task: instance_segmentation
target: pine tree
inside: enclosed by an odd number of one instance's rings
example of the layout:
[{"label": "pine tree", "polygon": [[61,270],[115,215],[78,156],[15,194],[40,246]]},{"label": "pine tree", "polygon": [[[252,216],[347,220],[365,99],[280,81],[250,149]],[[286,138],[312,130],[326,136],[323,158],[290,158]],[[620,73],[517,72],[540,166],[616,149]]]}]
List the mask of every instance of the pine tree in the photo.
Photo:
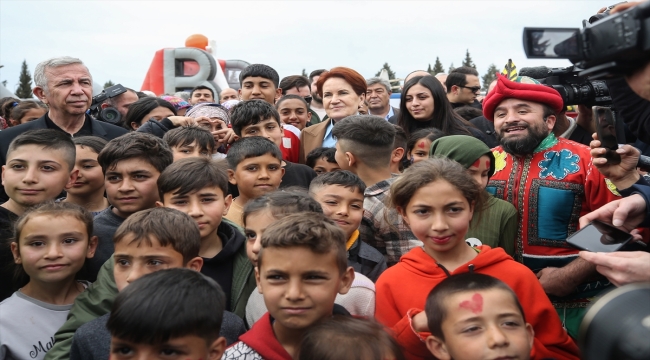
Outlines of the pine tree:
[{"label": "pine tree", "polygon": [[306,73],[306,69],[303,68],[302,70],[302,74],[301,75],[305,77],[308,77],[308,74]]},{"label": "pine tree", "polygon": [[467,48],[465,58],[462,64],[462,66],[476,68],[476,65],[474,64],[469,52],[469,51]]},{"label": "pine tree", "polygon": [[381,70],[385,69],[387,71],[389,79],[395,79],[395,74],[391,69],[389,64],[388,63],[384,63],[383,67],[375,75],[375,76],[379,76],[381,72]]},{"label": "pine tree", "polygon": [[32,90],[32,78],[28,70],[27,64],[25,59],[23,62],[19,79],[19,85],[15,93],[18,98],[24,99],[28,99],[33,97]]},{"label": "pine tree", "polygon": [[431,65],[429,62],[428,67],[426,71],[430,74],[433,75],[435,75],[435,73],[433,73],[433,71],[431,67]]},{"label": "pine tree", "polygon": [[455,68],[453,64],[453,62],[452,62],[449,68],[448,73],[451,73]]},{"label": "pine tree", "polygon": [[[432,75],[434,75],[434,76],[439,73],[444,73],[444,69],[442,64],[438,57],[436,57],[436,60],[434,66],[432,70]],[[452,65],[453,67],[453,64]]]},{"label": "pine tree", "polygon": [[104,85],[104,89],[106,89],[107,88],[116,85],[110,80],[108,80]]},{"label": "pine tree", "polygon": [[488,86],[489,88],[490,83],[496,79],[496,75],[499,71],[497,67],[493,64],[491,64],[488,69],[486,73],[482,77],[483,90],[487,92]]}]

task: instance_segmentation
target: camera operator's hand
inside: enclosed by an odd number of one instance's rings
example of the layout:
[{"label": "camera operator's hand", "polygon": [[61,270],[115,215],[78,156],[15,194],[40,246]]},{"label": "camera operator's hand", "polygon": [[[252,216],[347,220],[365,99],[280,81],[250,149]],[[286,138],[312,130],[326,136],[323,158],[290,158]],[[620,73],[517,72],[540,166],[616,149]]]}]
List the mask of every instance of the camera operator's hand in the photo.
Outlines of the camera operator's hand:
[{"label": "camera operator's hand", "polygon": [[611,282],[617,286],[638,282],[646,282],[650,281],[650,253],[641,251],[629,252],[597,253],[580,251],[580,257],[595,265],[598,272],[607,277]]},{"label": "camera operator's hand", "polygon": [[628,232],[630,232],[640,224],[645,218],[647,206],[643,197],[638,194],[637,194],[611,202],[592,212],[585,215],[579,219],[579,224],[581,228],[585,226],[595,219],[606,223],[610,223]]},{"label": "camera operator's hand", "polygon": [[616,150],[616,153],[620,155],[622,161],[618,164],[610,164],[606,158],[604,157],[608,149],[600,147],[601,143],[598,139],[595,133],[593,135],[594,140],[590,144],[593,161],[594,166],[619,189],[626,189],[632,186],[639,180],[640,176],[636,169],[639,160],[640,152],[639,150],[630,145],[624,145]]}]

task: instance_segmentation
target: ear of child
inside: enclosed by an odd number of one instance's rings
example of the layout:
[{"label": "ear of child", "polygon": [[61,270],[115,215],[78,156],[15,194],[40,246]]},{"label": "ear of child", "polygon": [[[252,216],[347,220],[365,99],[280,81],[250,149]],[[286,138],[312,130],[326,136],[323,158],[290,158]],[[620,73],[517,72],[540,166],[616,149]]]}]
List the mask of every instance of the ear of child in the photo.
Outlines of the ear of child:
[{"label": "ear of child", "polygon": [[211,360],[220,360],[222,357],[224,353],[227,346],[227,343],[225,337],[219,337],[210,344],[209,343],[208,354],[208,359]]}]

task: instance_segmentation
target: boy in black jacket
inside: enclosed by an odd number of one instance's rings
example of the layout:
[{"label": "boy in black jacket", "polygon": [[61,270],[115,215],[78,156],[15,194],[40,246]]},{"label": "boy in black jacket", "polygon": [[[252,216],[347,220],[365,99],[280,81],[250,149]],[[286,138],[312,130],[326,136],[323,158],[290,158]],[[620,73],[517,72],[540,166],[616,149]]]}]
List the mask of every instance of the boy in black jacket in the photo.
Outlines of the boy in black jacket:
[{"label": "boy in black jacket", "polygon": [[325,215],[343,229],[347,237],[346,248],[348,256],[348,263],[356,271],[366,276],[374,282],[387,267],[384,256],[377,250],[359,239],[359,226],[362,220],[364,212],[364,192],[366,187],[363,181],[351,171],[339,170],[320,175],[312,181],[310,188],[310,195],[321,204]]}]

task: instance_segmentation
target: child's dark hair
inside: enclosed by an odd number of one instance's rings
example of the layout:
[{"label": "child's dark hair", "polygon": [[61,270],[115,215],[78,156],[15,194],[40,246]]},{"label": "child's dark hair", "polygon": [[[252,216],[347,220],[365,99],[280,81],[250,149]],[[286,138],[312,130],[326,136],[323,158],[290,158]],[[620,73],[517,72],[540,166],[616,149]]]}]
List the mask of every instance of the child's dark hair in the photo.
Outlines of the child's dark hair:
[{"label": "child's dark hair", "polygon": [[431,158],[416,163],[410,166],[391,186],[390,202],[389,206],[397,208],[405,209],[417,190],[437,180],[444,180],[461,192],[470,205],[474,210],[474,217],[482,207],[484,200],[482,194],[483,190],[476,186],[476,182],[463,166],[456,162],[447,158]]},{"label": "child's dark hair", "polygon": [[163,136],[163,141],[171,148],[188,146],[196,143],[200,150],[209,152],[211,155],[216,147],[216,143],[210,131],[202,127],[195,125],[188,125],[176,128],[169,131]]},{"label": "child's dark hair", "polygon": [[176,338],[193,335],[204,339],[207,345],[212,344],[219,337],[226,301],[225,295],[218,283],[199,272],[183,268],[174,268],[157,271],[146,275],[136,280],[119,293],[116,297],[106,326],[110,332],[112,337],[138,344],[158,345]]},{"label": "child's dark hair", "polygon": [[331,252],[335,252],[336,259],[340,274],[344,273],[348,267],[346,245],[346,234],[333,221],[327,218],[324,214],[314,213],[307,216],[300,213],[288,215],[276,221],[267,228],[264,232],[261,239],[261,249],[258,256],[258,268],[262,269],[264,250],[270,248],[280,248],[282,249],[300,247],[304,247],[317,254],[327,254]]},{"label": "child's dark hair", "polygon": [[230,116],[230,120],[232,128],[236,135],[241,137],[243,128],[250,125],[255,125],[262,121],[273,118],[281,127],[279,114],[274,106],[263,100],[255,99],[240,102],[231,109]]},{"label": "child's dark hair", "polygon": [[464,105],[466,106],[459,107],[454,109],[455,112],[464,119],[468,121],[469,121],[475,118],[482,116],[482,111],[479,109],[469,105]]},{"label": "child's dark hair", "polygon": [[110,169],[113,169],[119,161],[135,158],[139,158],[144,160],[150,164],[160,172],[161,172],[173,162],[173,156],[171,151],[167,145],[162,139],[150,134],[138,132],[130,132],[114,139],[108,142],[104,149],[99,153],[98,160],[104,174]]},{"label": "child's dark hair", "polygon": [[327,162],[337,164],[337,162],[335,158],[336,150],[335,148],[323,147],[318,147],[309,152],[306,157],[306,165],[314,169],[317,160],[324,158]]},{"label": "child's dark hair", "polygon": [[[412,152],[418,140],[425,139],[425,138],[432,142],[446,135],[441,131],[435,128],[423,128],[425,129],[420,129],[412,133],[407,142],[407,147],[406,151],[408,154]],[[429,150],[427,148],[427,153]]]},{"label": "child's dark hair", "polygon": [[240,87],[246,78],[251,77],[259,77],[267,79],[272,81],[276,89],[279,87],[279,75],[276,70],[267,65],[263,64],[251,64],[242,71],[239,76]]},{"label": "child's dark hair", "polygon": [[232,145],[228,152],[226,157],[229,167],[234,171],[239,163],[246,159],[261,156],[268,154],[281,161],[282,161],[282,154],[277,145],[270,140],[266,138],[258,136],[241,138]]},{"label": "child's dark hair", "polygon": [[[20,250],[20,238],[25,225],[33,218],[37,216],[45,216],[60,217],[67,216],[72,217],[81,222],[85,225],[88,241],[93,235],[93,215],[81,206],[67,202],[61,202],[47,201],[30,208],[17,219],[13,226],[13,234],[12,241],[16,243],[18,251]],[[22,265],[10,263],[14,266],[14,278],[17,285],[24,286],[30,280]]]},{"label": "child's dark hair", "polygon": [[442,331],[442,323],[447,315],[448,309],[446,302],[449,296],[463,292],[473,292],[485,290],[499,289],[505,291],[511,295],[525,322],[525,317],[523,309],[514,291],[504,282],[494,277],[483,274],[470,272],[461,274],[453,275],[445,279],[433,288],[427,297],[425,308],[428,321],[428,326],[432,335],[444,340],[444,335]]},{"label": "child's dark hair", "polygon": [[384,359],[404,360],[405,358],[398,343],[386,330],[382,325],[373,320],[361,319],[348,316],[337,315],[310,328],[303,337],[300,348],[299,360],[333,360],[346,359],[351,360]]},{"label": "child's dark hair", "polygon": [[17,122],[30,110],[35,109],[43,109],[47,111],[49,109],[47,105],[39,101],[33,101],[29,100],[27,101],[22,101],[12,108],[11,107],[10,118],[11,119]]},{"label": "child's dark hair", "polygon": [[303,97],[293,94],[287,94],[289,95],[284,95],[276,102],[275,106],[278,111],[282,102],[293,99],[296,100],[300,100],[308,111],[309,111],[309,105],[305,100]]},{"label": "child's dark hair", "polygon": [[134,123],[139,126],[148,121],[150,119],[145,119],[145,116],[160,106],[169,109],[175,116],[177,113],[175,107],[169,102],[160,98],[154,97],[145,97],[139,99],[128,107],[129,108],[123,120],[122,126],[128,130],[132,131],[133,129],[131,124]]},{"label": "child's dark hair", "polygon": [[160,198],[162,202],[164,194],[171,193],[182,196],[195,192],[207,187],[217,187],[221,190],[224,197],[228,195],[228,177],[226,172],[214,160],[201,157],[192,157],[178,160],[170,165],[162,172],[157,181],[157,185]]},{"label": "child's dark hair", "polygon": [[323,174],[313,179],[310,185],[309,190],[310,194],[314,194],[324,187],[331,185],[337,185],[351,190],[360,192],[363,195],[365,191],[366,187],[365,183],[355,174],[346,170],[341,170],[339,171],[335,171]]},{"label": "child's dark hair", "polygon": [[148,246],[153,246],[153,240],[157,240],[158,244],[163,247],[171,246],[177,252],[183,256],[183,262],[186,263],[199,255],[201,239],[200,231],[196,222],[189,215],[175,209],[163,207],[157,207],[137,212],[130,216],[119,226],[114,235],[113,242],[117,244],[124,240],[124,238],[130,235],[133,237],[130,243],[144,244]]},{"label": "child's dark hair", "polygon": [[255,199],[250,200],[243,208],[242,220],[245,226],[247,218],[252,214],[266,209],[270,211],[275,219],[279,219],[290,214],[301,213],[323,213],[322,207],[317,201],[310,197],[306,191],[302,190],[285,190],[281,191],[275,191],[261,196]]},{"label": "child's dark hair", "polygon": [[76,147],[69,134],[64,132],[50,129],[38,129],[36,130],[29,130],[15,137],[8,147],[6,158],[8,159],[10,153],[22,146],[33,145],[41,146],[43,150],[58,150],[62,152],[71,172],[74,168],[76,156]]},{"label": "child's dark hair", "polygon": [[10,97],[4,97],[0,99],[0,116],[6,119],[7,120],[10,118],[12,109],[20,104],[21,100],[19,99],[14,98]]},{"label": "child's dark hair", "polygon": [[105,146],[108,142],[104,139],[96,136],[82,136],[78,137],[75,137],[72,139],[75,145],[80,146],[83,148],[89,148],[98,155]]},{"label": "child's dark hair", "polygon": [[338,139],[340,149],[346,152],[351,152],[363,163],[370,167],[384,167],[389,165],[395,137],[395,128],[382,117],[370,115],[353,115],[345,118],[337,122],[332,129],[332,135]]}]

